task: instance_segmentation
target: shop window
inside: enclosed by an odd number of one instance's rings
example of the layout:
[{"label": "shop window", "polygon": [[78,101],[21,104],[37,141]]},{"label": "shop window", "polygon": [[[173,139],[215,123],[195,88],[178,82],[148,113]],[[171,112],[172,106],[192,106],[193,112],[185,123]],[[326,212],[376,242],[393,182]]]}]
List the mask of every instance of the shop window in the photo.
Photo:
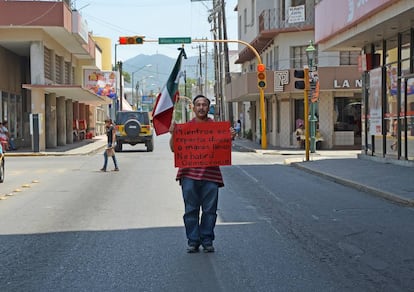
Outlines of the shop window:
[{"label": "shop window", "polygon": [[354,98],[338,97],[334,99],[334,131],[354,131],[356,136],[361,136],[361,100]]},{"label": "shop window", "polygon": [[394,122],[397,118],[397,79],[397,64],[388,64],[386,71],[386,85],[387,83],[386,91],[387,99],[386,97],[385,112],[385,122],[387,131],[387,135],[395,135],[393,127]]},{"label": "shop window", "polygon": [[294,129],[298,128],[298,125],[302,123],[303,125],[304,121],[304,103],[303,99],[296,99],[294,105],[294,117],[295,121],[294,125]]},{"label": "shop window", "polygon": [[408,126],[407,130],[408,132],[408,136],[414,136],[414,78],[410,78],[406,80],[407,92],[407,113],[406,117],[407,117]]},{"label": "shop window", "polygon": [[8,120],[8,103],[9,95],[8,93],[3,91],[2,93],[1,104],[1,111],[0,115],[1,119],[0,120]]},{"label": "shop window", "polygon": [[411,40],[411,31],[409,30],[402,33],[401,42],[402,42],[401,51],[402,59],[409,59],[414,56],[413,52],[411,52],[411,46],[410,48]]}]

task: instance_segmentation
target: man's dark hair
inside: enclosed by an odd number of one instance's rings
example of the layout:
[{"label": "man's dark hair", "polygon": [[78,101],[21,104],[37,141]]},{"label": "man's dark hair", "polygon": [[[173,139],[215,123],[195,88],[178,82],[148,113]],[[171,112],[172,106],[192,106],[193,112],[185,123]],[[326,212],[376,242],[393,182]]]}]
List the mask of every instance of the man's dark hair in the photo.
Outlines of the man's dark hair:
[{"label": "man's dark hair", "polygon": [[193,98],[193,104],[195,105],[196,100],[199,98],[205,98],[208,102],[209,106],[210,104],[210,100],[205,96],[201,94],[198,95]]}]

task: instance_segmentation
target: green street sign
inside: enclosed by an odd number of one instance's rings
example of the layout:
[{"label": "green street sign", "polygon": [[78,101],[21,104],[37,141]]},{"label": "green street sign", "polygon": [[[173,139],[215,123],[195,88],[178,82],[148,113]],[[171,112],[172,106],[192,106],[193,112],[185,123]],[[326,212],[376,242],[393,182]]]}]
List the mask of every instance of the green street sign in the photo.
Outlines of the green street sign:
[{"label": "green street sign", "polygon": [[190,44],[191,42],[191,37],[166,37],[164,38],[158,38],[158,43],[161,44]]}]

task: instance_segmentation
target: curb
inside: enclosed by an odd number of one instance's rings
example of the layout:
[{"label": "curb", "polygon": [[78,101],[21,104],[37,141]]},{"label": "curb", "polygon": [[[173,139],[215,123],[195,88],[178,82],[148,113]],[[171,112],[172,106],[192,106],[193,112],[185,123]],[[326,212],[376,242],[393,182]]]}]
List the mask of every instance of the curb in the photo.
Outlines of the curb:
[{"label": "curb", "polygon": [[346,179],[330,174],[314,170],[302,165],[297,162],[292,162],[291,165],[296,168],[300,169],[312,174],[328,179],[332,181],[358,190],[367,193],[380,197],[392,202],[400,204],[405,206],[414,207],[414,200],[405,198],[398,195],[369,186],[350,180]]}]

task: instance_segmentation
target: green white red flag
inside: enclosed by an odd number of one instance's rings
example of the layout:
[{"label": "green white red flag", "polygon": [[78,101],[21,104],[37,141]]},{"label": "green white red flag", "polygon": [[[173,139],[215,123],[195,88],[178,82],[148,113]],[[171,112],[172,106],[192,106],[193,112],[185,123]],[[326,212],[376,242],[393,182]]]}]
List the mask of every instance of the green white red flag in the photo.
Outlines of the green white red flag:
[{"label": "green white red flag", "polygon": [[177,100],[179,95],[178,88],[179,80],[181,76],[180,72],[181,68],[181,62],[183,57],[186,59],[184,48],[179,48],[180,52],[174,67],[166,83],[161,91],[158,96],[153,110],[153,124],[156,134],[159,135],[167,133],[171,124],[174,109],[174,105]]}]

